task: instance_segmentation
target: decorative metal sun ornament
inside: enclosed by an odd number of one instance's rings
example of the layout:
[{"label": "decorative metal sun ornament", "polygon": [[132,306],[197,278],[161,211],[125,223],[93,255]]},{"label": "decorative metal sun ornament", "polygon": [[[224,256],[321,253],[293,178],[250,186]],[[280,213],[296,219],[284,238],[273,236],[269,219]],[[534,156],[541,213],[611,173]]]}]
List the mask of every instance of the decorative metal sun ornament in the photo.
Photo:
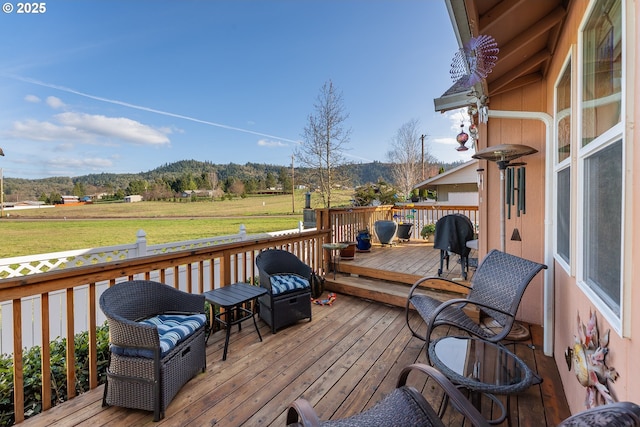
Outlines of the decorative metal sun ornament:
[{"label": "decorative metal sun ornament", "polygon": [[463,86],[469,88],[486,77],[492,70],[498,59],[497,55],[499,51],[497,44],[494,38],[488,35],[480,35],[477,37],[471,38],[468,43],[455,54],[451,65],[450,74],[454,82],[458,82]]}]

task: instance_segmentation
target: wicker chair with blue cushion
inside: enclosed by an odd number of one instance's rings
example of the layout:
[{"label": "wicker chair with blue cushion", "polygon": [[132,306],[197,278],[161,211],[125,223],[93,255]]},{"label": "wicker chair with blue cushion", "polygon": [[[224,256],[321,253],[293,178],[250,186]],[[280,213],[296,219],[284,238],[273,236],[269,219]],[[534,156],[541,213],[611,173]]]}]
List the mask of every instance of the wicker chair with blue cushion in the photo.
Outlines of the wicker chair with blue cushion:
[{"label": "wicker chair with blue cushion", "polygon": [[[288,427],[416,427],[445,426],[440,417],[420,392],[406,384],[410,372],[421,372],[426,375],[437,384],[454,405],[450,405],[474,426],[479,427],[489,427],[488,423],[464,395],[447,378],[434,368],[423,364],[415,364],[404,368],[398,380],[396,388],[372,408],[348,418],[326,421],[321,421],[307,400],[299,399],[292,403],[288,410],[286,422]],[[434,386],[428,387],[431,392]]]},{"label": "wicker chair with blue cushion", "polygon": [[281,328],[295,323],[303,319],[311,319],[311,282],[312,269],[295,255],[287,251],[279,249],[267,249],[256,256],[256,263],[259,273],[260,286],[266,288],[268,292],[263,296],[259,297],[259,315],[271,328],[273,334]]},{"label": "wicker chair with blue cushion", "polygon": [[[413,335],[428,342],[434,329],[440,326],[454,326],[480,338],[492,342],[499,342],[507,336],[512,328],[521,299],[527,287],[536,274],[547,267],[542,264],[496,250],[492,250],[485,257],[471,279],[470,286],[438,277],[426,277],[417,281],[410,290],[406,303],[406,323]],[[468,289],[467,298],[454,298],[443,302],[420,292],[422,286],[428,286],[429,281],[441,281]],[[476,309],[485,315],[493,318],[495,327],[488,329],[476,322],[464,311],[468,308]],[[410,310],[413,306],[427,325],[426,334],[420,335],[417,331],[417,326],[410,324]]]},{"label": "wicker chair with blue cushion", "polygon": [[107,318],[110,334],[110,354],[102,404],[153,411],[155,422],[163,418],[166,407],[184,384],[199,372],[204,372],[206,366],[205,335],[205,296],[186,293],[164,284],[152,281],[136,280],[116,284],[105,290],[100,297],[100,307]]},{"label": "wicker chair with blue cushion", "polygon": [[616,403],[608,404],[588,409],[572,416],[560,423],[558,427],[640,427],[640,406],[631,402],[618,402]]}]

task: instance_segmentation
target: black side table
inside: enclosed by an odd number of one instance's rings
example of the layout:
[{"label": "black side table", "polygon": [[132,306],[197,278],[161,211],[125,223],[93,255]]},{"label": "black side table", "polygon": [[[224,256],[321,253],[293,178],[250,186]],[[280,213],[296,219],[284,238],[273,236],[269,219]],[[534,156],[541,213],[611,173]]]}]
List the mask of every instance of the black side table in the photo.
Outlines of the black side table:
[{"label": "black side table", "polygon": [[[250,285],[246,283],[236,283],[206,292],[204,293],[205,299],[213,305],[218,306],[222,309],[219,313],[214,316],[214,321],[226,326],[226,333],[224,351],[222,360],[226,360],[230,334],[232,326],[237,324],[241,331],[241,322],[250,318],[252,318],[260,340],[262,340],[253,311],[247,309],[243,307],[244,304],[259,297],[267,292],[265,288]],[[211,328],[207,337],[207,341],[213,329]]]}]

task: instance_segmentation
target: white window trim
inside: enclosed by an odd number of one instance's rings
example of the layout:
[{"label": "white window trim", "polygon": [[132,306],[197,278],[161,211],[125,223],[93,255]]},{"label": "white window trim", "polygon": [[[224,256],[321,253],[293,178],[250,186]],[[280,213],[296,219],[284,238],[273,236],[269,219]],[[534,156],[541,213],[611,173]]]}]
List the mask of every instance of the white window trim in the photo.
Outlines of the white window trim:
[{"label": "white window trim", "polygon": [[[585,282],[584,277],[584,255],[581,249],[576,251],[575,256],[576,283],[597,309],[608,322],[617,334],[623,337],[630,337],[631,316],[630,295],[632,285],[631,274],[631,242],[626,237],[632,228],[630,214],[632,192],[630,187],[632,176],[627,166],[631,147],[627,143],[630,137],[625,131],[628,103],[634,102],[626,97],[627,83],[626,76],[632,66],[627,59],[627,51],[633,24],[628,23],[626,13],[626,1],[621,0],[623,48],[622,59],[621,94],[622,94],[621,111],[622,122],[615,125],[584,147],[581,146],[582,136],[583,52],[583,33],[587,22],[598,0],[591,0],[578,30],[578,43],[576,67],[577,71],[577,88],[578,102],[576,107],[577,119],[577,166],[576,170],[577,186],[577,206],[582,208],[584,204],[584,163],[586,158],[595,151],[603,148],[621,139],[623,145],[622,168],[623,172],[622,183],[622,217],[621,250],[623,255],[620,261],[621,274],[620,305],[620,315],[615,314]],[[576,248],[584,248],[584,233],[576,232]],[[576,230],[582,230],[584,226],[584,215],[578,214],[576,224]]]},{"label": "white window trim", "polygon": [[[568,264],[558,253],[558,244],[557,223],[558,207],[557,203],[558,193],[558,182],[557,177],[559,172],[567,167],[571,167],[570,176],[572,187],[575,182],[575,144],[576,127],[575,112],[575,86],[576,65],[572,58],[575,57],[574,53],[570,50],[565,59],[556,80],[554,84],[554,120],[553,124],[554,140],[554,159],[553,184],[554,192],[553,217],[555,226],[553,232],[553,254],[556,261],[566,272],[569,276],[575,276],[575,272],[573,269],[575,265],[575,247],[574,243],[575,229],[575,192],[571,187],[570,229],[569,231],[570,249],[570,259]],[[557,87],[571,61],[571,68],[570,74],[571,82],[571,136],[570,145],[571,149],[570,156],[560,162],[557,161],[558,148],[558,124],[560,112],[557,109],[558,104],[557,95]],[[572,50],[576,47],[573,45]]]}]

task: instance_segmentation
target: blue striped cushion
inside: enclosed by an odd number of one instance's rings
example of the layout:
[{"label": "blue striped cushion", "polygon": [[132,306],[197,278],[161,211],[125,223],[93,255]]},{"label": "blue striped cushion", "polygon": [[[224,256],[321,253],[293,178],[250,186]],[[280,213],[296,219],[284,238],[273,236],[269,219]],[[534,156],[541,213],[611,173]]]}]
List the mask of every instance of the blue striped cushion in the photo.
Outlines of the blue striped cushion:
[{"label": "blue striped cushion", "polygon": [[[206,323],[206,318],[205,314],[193,314],[189,315],[179,314],[163,314],[140,321],[140,323],[157,327],[160,339],[161,357],[163,357],[167,354],[181,342]],[[112,349],[115,353],[132,357],[142,357],[153,358],[153,351],[146,349],[134,349],[112,346]]]},{"label": "blue striped cushion", "polygon": [[310,288],[309,280],[301,276],[294,274],[280,274],[270,276],[272,290],[272,294],[276,295],[295,290]]}]

